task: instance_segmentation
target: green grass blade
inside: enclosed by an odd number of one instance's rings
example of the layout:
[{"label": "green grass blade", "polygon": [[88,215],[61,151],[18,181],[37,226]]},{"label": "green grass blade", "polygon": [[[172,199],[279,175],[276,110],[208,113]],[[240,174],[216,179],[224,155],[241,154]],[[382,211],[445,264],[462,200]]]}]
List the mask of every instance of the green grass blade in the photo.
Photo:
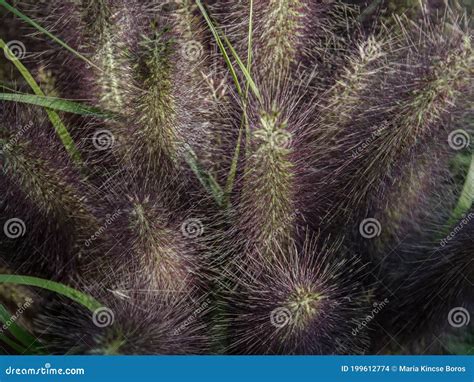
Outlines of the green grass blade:
[{"label": "green grass blade", "polygon": [[230,72],[236,87],[239,95],[242,96],[242,89],[236,72],[234,68],[226,50],[217,30],[209,16],[205,8],[200,0],[196,0],[196,3],[204,17],[216,41]]},{"label": "green grass blade", "polygon": [[253,37],[253,0],[250,0],[249,11],[249,24],[248,39],[247,48],[248,52],[247,57],[247,70],[250,74],[251,67],[252,57],[252,51],[253,47],[252,43]]},{"label": "green grass blade", "polygon": [[0,88],[1,86],[2,90],[6,90],[12,92],[17,93],[19,92],[15,89],[9,87],[8,85],[1,82],[0,83]]},{"label": "green grass blade", "polygon": [[471,159],[468,172],[465,180],[464,185],[459,198],[457,204],[452,213],[451,216],[446,225],[446,230],[449,232],[450,229],[462,219],[463,215],[467,213],[471,208],[473,203],[474,195],[474,154],[471,153]]},{"label": "green grass blade", "polygon": [[259,91],[255,83],[251,77],[250,73],[246,67],[241,60],[238,54],[226,36],[223,36],[224,40],[228,46],[238,65],[245,77],[246,81],[253,93],[262,104],[262,100],[263,101]]},{"label": "green grass blade", "polygon": [[99,109],[85,105],[76,102],[58,98],[41,96],[29,94],[0,93],[0,101],[8,101],[24,103],[43,107],[54,110],[87,116],[92,116],[100,118],[109,118],[114,119],[114,114],[110,112],[104,112]]},{"label": "green grass blade", "polygon": [[[250,0],[249,21],[249,27],[248,36],[249,34],[248,43],[247,68],[247,70],[251,79],[251,74],[253,51],[253,0]],[[251,134],[247,116],[246,103],[245,101],[244,107],[245,127],[246,134],[245,141],[246,153],[246,158],[248,157],[248,153],[250,141]],[[248,96],[250,83],[247,81],[246,83],[245,100],[248,101]]]},{"label": "green grass blade", "polygon": [[474,153],[468,153],[460,153],[454,159],[453,157],[452,168],[453,173],[457,176],[461,176],[460,170],[464,175],[465,173],[463,187],[456,204],[446,222],[436,236],[436,240],[440,240],[446,237],[451,231],[464,217],[472,208],[474,200]]},{"label": "green grass blade", "polygon": [[[15,338],[24,346],[28,349],[30,349],[35,353],[39,351],[38,345],[39,343],[37,338],[32,335],[25,329],[19,326],[16,322],[13,321],[9,324],[8,329]],[[10,320],[12,316],[4,306],[0,303],[0,319],[4,324]]]},{"label": "green grass blade", "polygon": [[4,342],[6,344],[16,351],[17,353],[21,354],[25,354],[26,350],[26,349],[12,340],[7,336],[2,333],[0,333],[0,341]]},{"label": "green grass blade", "polygon": [[87,58],[51,33],[44,28],[36,22],[24,14],[16,8],[8,3],[4,0],[0,0],[0,5],[21,19],[35,28],[39,31],[46,35],[61,46],[81,59],[91,66],[95,67],[97,69],[102,70]]},{"label": "green grass blade", "polygon": [[[247,102],[250,83],[247,78],[246,84],[245,95],[243,106],[243,113],[241,125],[239,131],[237,142],[228,176],[226,181],[224,206],[227,207],[234,184],[237,170],[237,166],[240,155],[242,132],[244,125],[245,127],[246,136],[245,140],[247,150],[250,139],[250,128],[247,116]],[[252,50],[253,28],[253,0],[250,0],[249,9],[249,24],[247,50],[247,71],[249,74],[249,78],[251,79]]]},{"label": "green grass blade", "polygon": [[[65,148],[76,163],[81,163],[82,161],[79,153],[67,129],[61,120],[58,114],[52,110],[45,108],[45,110],[59,137]],[[20,72],[28,84],[36,95],[39,96],[45,97],[45,95],[31,74],[23,64],[17,59],[12,59],[13,63]],[[13,53],[9,49],[4,41],[0,38],[0,46],[8,57],[14,57]]]},{"label": "green grass blade", "polygon": [[237,170],[237,166],[240,155],[240,150],[244,123],[242,123],[239,129],[239,133],[238,135],[237,142],[232,161],[230,169],[227,177],[225,191],[225,201],[224,205],[227,206],[231,192],[232,192],[236,174]]},{"label": "green grass blade", "polygon": [[212,175],[205,171],[205,170],[199,163],[197,159],[196,155],[190,147],[188,147],[188,155],[186,155],[186,161],[190,167],[193,172],[204,187],[214,198],[219,206],[222,206],[223,194],[222,189]]},{"label": "green grass blade", "polygon": [[[239,95],[243,96],[240,84],[237,75],[228,55],[219,33],[219,32],[209,16],[206,10],[202,4],[200,0],[196,0],[196,4],[197,4],[207,23],[221,51],[228,66],[234,81],[238,87]],[[230,42],[224,34],[223,38],[226,44],[230,50],[245,77],[246,80],[255,96],[257,97],[260,102],[263,102],[259,91],[255,83],[251,77],[249,72],[243,63],[238,54]]]},{"label": "green grass blade", "polygon": [[4,274],[0,274],[0,283],[7,283],[37,287],[49,290],[65,296],[89,309],[92,312],[103,306],[99,302],[92,297],[68,286],[60,283],[35,277],[18,275]]},{"label": "green grass blade", "polygon": [[[235,49],[225,35],[223,35],[223,39],[240,68],[246,80],[246,94],[243,94],[237,74],[228,55],[227,51],[220,36],[220,34],[200,0],[195,0],[208,25],[217,43],[236,85],[238,93],[242,100],[244,105],[244,122],[246,129],[246,133],[247,139],[249,134],[248,127],[248,121],[246,117],[246,105],[248,94],[248,89],[250,88],[259,101],[262,102],[262,98],[258,89],[250,74],[250,67],[252,52],[252,37],[253,21],[251,20],[249,24],[248,57],[247,66],[246,68]],[[237,162],[240,155],[241,139],[241,132],[239,129],[239,136],[228,176],[226,181],[224,206],[226,206],[228,202],[228,198],[233,186],[236,174]],[[250,5],[250,12],[253,17],[253,0]]]}]

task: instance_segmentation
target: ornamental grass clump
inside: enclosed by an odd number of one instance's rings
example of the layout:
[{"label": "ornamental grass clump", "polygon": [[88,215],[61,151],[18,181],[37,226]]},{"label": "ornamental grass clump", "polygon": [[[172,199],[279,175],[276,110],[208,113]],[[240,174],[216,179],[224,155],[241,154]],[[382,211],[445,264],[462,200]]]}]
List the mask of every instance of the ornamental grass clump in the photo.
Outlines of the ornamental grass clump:
[{"label": "ornamental grass clump", "polygon": [[472,258],[474,167],[472,158],[473,52],[468,17],[450,8],[429,13],[426,7],[414,15],[398,15],[366,24],[367,12],[339,1],[274,0],[208,1],[69,0],[40,2],[26,0],[12,4],[2,0],[0,124],[1,260],[0,284],[14,287],[0,289],[1,317],[4,323],[26,296],[34,302],[12,328],[0,336],[5,354],[313,354],[454,353],[472,348],[473,267]]}]

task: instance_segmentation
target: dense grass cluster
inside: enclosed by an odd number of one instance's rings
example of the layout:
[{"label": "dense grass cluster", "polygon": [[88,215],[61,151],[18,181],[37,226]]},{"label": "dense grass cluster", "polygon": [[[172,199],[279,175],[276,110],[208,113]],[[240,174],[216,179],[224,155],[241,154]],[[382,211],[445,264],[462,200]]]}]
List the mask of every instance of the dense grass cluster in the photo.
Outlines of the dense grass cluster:
[{"label": "dense grass cluster", "polygon": [[473,353],[473,341],[474,209],[474,166],[470,144],[473,116],[473,55],[469,18],[457,8],[428,7],[379,21],[375,11],[330,0],[179,0],[53,0],[45,2],[23,0],[3,6],[1,43],[0,146],[0,221],[1,297],[3,322],[27,301],[33,301],[0,333],[5,353],[106,354],[310,354]]}]

